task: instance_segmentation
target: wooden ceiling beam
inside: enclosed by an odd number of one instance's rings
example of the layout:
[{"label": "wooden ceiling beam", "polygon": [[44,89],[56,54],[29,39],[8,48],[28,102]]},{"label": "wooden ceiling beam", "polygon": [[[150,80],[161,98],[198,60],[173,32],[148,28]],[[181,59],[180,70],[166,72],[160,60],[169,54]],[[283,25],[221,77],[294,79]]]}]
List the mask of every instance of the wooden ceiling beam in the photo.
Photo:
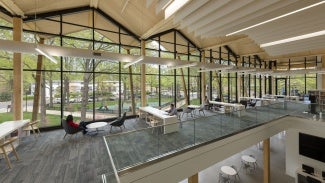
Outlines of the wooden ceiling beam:
[{"label": "wooden ceiling beam", "polygon": [[242,37],[235,40],[227,41],[226,41],[222,43],[211,45],[204,48],[202,49],[209,50],[207,49],[212,49],[227,45],[233,44],[243,40],[249,37],[246,35]]},{"label": "wooden ceiling beam", "polygon": [[285,59],[301,57],[318,56],[320,56],[325,55],[325,49],[318,49],[320,50],[315,50],[302,52],[291,54],[282,55],[278,56],[273,56],[265,58],[267,60],[268,60]]}]

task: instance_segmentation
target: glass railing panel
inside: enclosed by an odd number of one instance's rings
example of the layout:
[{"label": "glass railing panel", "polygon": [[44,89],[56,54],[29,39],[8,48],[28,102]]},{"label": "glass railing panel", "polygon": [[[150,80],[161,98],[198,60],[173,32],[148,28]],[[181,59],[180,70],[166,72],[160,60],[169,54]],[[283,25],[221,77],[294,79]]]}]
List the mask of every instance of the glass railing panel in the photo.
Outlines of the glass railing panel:
[{"label": "glass railing panel", "polygon": [[102,174],[99,178],[100,180],[97,182],[106,183],[119,183],[119,182],[116,177],[114,173],[109,172],[109,173]]},{"label": "glass railing panel", "polygon": [[198,144],[209,141],[210,140],[215,139],[223,135],[222,131],[223,129],[221,124],[222,122],[222,115],[214,114],[211,116],[206,116],[195,119],[195,132],[194,130],[195,136],[195,144]]},{"label": "glass railing panel", "polygon": [[110,183],[118,183],[120,182],[119,179],[117,172],[117,171],[113,157],[111,151],[111,146],[110,148],[105,138],[104,136],[105,145],[107,150],[107,156],[103,157],[103,165],[104,163],[106,165],[106,169],[104,173],[104,174],[100,175],[102,176],[97,178],[100,180],[95,182]]},{"label": "glass railing panel", "polygon": [[117,170],[121,170],[127,167],[147,162],[148,160],[153,158],[159,156],[159,137],[158,139],[159,134],[155,132],[156,128],[147,128],[144,129],[128,132],[121,134],[108,136],[104,137],[108,144],[110,150]]},{"label": "glass railing panel", "polygon": [[[305,110],[308,109],[308,105],[298,102],[272,102],[268,104],[251,108],[245,109],[241,111],[235,111],[223,113],[214,112],[210,111],[207,116],[203,116],[189,117],[188,120],[172,124],[137,130],[105,137],[112,155],[117,170],[122,170],[128,167],[131,167],[145,163],[188,148],[203,143],[216,140],[230,134],[236,133],[279,118],[288,115],[302,115],[306,118]],[[165,129],[177,129],[175,132],[165,133]],[[313,117],[310,114],[306,117]]]},{"label": "glass railing panel", "polygon": [[[153,130],[158,132],[157,138],[158,142],[158,152],[159,156],[167,155],[168,154],[185,149],[194,145],[194,134],[195,136],[194,129],[194,119],[190,119],[180,122],[175,123],[177,124],[170,124],[162,126],[154,127]],[[173,129],[176,131],[172,132],[164,131],[163,128],[169,129]]]}]

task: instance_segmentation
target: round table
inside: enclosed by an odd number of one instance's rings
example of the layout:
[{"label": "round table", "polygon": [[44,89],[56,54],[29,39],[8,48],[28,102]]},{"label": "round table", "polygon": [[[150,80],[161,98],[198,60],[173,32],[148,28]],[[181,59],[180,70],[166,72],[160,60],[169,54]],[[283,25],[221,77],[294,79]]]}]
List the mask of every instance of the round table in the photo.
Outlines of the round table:
[{"label": "round table", "polygon": [[251,163],[253,164],[256,163],[256,159],[248,155],[243,155],[241,158],[244,162]]},{"label": "round table", "polygon": [[[88,130],[86,130],[90,132],[87,132],[91,134],[89,135],[94,135],[98,134],[99,129],[98,131],[98,129],[104,127],[109,123],[106,122],[97,122],[89,124],[86,126]],[[90,129],[93,130],[95,131],[89,131]]]},{"label": "round table", "polygon": [[237,173],[235,169],[229,166],[222,166],[221,169],[222,173],[224,173],[226,175],[231,176],[235,176]]},{"label": "round table", "polygon": [[[243,163],[251,167],[253,167],[254,171],[256,169],[257,165],[256,159],[254,157],[247,155],[243,155],[241,158]],[[249,170],[251,171],[252,169],[250,168]]]}]

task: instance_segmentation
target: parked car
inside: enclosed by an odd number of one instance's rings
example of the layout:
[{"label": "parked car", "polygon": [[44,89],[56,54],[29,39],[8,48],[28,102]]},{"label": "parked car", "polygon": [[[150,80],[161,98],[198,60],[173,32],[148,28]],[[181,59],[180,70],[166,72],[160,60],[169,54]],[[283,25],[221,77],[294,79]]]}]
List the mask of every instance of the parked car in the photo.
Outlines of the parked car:
[{"label": "parked car", "polygon": [[53,101],[53,103],[60,104],[61,102],[61,98],[54,98]]}]

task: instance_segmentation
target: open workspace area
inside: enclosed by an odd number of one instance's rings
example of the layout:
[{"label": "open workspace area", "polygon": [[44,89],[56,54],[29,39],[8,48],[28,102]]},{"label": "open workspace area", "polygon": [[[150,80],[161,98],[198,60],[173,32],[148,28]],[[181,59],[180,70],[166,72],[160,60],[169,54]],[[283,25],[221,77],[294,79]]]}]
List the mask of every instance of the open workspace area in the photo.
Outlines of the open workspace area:
[{"label": "open workspace area", "polygon": [[179,182],[183,183],[216,182],[223,183],[268,182],[325,183],[325,153],[323,148],[325,144],[323,115],[325,102],[325,18],[321,18],[325,9],[325,2],[320,0],[299,1],[289,0],[278,1],[230,0],[73,0],[66,1],[39,0],[0,0],[0,182],[73,182],[152,183]]}]

